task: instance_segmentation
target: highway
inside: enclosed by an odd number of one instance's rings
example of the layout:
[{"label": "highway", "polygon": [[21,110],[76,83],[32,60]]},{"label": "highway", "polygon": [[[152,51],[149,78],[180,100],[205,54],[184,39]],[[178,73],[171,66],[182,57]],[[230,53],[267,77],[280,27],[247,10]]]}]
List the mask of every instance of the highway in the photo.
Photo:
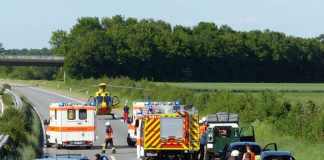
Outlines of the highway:
[{"label": "highway", "polygon": [[[128,147],[126,140],[127,134],[127,124],[124,124],[120,119],[112,120],[112,116],[97,116],[96,120],[96,128],[97,140],[94,145],[92,149],[79,148],[67,149],[46,148],[44,149],[45,155],[66,154],[83,154],[87,155],[91,159],[93,159],[94,155],[101,152],[102,144],[104,143],[105,127],[105,122],[110,121],[114,130],[114,145],[116,146],[117,152],[116,154],[110,154],[111,150],[109,149],[105,152],[109,154],[109,155],[112,160],[116,159],[119,160],[136,160],[136,148]],[[49,108],[50,103],[57,103],[61,102],[70,103],[77,103],[84,102],[84,100],[76,99],[70,97],[65,95],[58,94],[53,92],[40,89],[39,88],[13,85],[12,90],[16,93],[21,96],[25,96],[31,103],[36,109],[39,113],[42,119],[48,119],[49,113],[48,106]],[[114,112],[119,116],[122,112],[118,110]]]}]

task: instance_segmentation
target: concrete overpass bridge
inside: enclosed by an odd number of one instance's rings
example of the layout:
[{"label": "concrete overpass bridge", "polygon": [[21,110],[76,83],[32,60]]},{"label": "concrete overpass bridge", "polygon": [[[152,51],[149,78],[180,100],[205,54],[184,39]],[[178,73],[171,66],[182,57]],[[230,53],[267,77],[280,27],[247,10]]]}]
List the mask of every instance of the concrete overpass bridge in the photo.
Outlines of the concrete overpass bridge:
[{"label": "concrete overpass bridge", "polygon": [[47,66],[60,67],[64,65],[64,61],[66,59],[62,56],[54,56],[36,55],[22,55],[24,56],[18,55],[0,55],[0,65],[5,66]]}]

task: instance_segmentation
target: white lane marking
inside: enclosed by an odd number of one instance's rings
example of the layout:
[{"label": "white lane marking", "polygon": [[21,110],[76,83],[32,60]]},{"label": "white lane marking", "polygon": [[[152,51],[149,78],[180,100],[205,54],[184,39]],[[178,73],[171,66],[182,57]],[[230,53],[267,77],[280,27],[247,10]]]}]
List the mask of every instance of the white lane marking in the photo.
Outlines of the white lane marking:
[{"label": "white lane marking", "polygon": [[4,106],[1,98],[0,101],[2,110],[1,108],[1,114],[3,114],[4,110]]},{"label": "white lane marking", "polygon": [[112,160],[116,160],[116,158],[114,156],[110,156]]},{"label": "white lane marking", "polygon": [[38,90],[49,93],[59,96],[69,99],[82,103],[85,103],[83,102],[73,98],[58,94],[54,92],[49,91],[37,88],[31,87],[30,88],[37,90]]}]

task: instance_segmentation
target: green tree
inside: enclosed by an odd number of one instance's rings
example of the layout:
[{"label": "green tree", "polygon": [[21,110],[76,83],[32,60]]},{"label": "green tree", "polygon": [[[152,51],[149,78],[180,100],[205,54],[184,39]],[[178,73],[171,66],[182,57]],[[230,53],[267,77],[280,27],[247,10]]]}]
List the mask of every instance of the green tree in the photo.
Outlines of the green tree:
[{"label": "green tree", "polygon": [[58,55],[67,55],[70,48],[70,46],[67,32],[62,30],[58,30],[53,32],[49,42],[51,46],[53,52]]}]

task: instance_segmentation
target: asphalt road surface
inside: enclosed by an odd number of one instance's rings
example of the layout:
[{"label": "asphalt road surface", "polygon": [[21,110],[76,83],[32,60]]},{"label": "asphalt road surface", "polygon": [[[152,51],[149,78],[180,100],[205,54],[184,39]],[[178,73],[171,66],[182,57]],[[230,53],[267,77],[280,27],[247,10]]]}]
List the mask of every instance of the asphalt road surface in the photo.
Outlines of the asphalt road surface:
[{"label": "asphalt road surface", "polygon": [[[116,154],[110,154],[111,150],[109,149],[105,152],[109,154],[109,155],[112,160],[136,160],[136,148],[128,147],[126,140],[127,134],[127,124],[124,124],[121,119],[112,120],[112,116],[97,116],[96,120],[96,130],[97,140],[94,145],[91,149],[80,148],[62,149],[56,149],[55,147],[51,148],[45,148],[45,155],[66,154],[83,154],[87,155],[91,159],[93,159],[94,155],[101,152],[102,144],[104,143],[105,127],[105,122],[110,121],[112,126],[114,130],[114,144],[116,148],[117,152]],[[25,96],[31,103],[36,109],[39,113],[42,119],[48,119],[49,114],[49,110],[48,110],[50,103],[60,103],[58,102],[72,103],[83,102],[76,99],[71,98],[67,96],[44,90],[32,87],[28,87],[16,85],[12,85],[12,90],[21,96]],[[118,111],[121,118],[120,110],[115,111],[118,116]]]}]

